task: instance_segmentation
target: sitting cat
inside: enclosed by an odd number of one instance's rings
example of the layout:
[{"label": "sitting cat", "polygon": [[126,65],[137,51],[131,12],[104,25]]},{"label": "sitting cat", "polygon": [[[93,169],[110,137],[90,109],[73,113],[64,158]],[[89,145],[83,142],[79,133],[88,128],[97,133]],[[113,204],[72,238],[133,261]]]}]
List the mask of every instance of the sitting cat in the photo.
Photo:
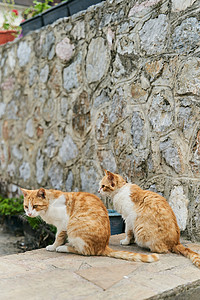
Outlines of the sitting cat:
[{"label": "sitting cat", "polygon": [[[66,252],[87,255],[100,255],[134,261],[152,262],[158,260],[158,255],[156,254],[147,255],[123,251],[114,250],[108,247],[110,235],[110,225],[107,210],[100,199],[95,195],[83,192],[71,192],[69,193],[56,190],[49,190],[42,188],[38,190],[31,190],[21,189],[24,195],[24,209],[27,216],[32,217],[40,216],[44,221],[57,227],[57,232],[55,242],[45,248],[49,251]],[[66,235],[68,236],[69,245],[63,245],[65,241]]]},{"label": "sitting cat", "polygon": [[149,248],[152,252],[162,253],[173,252],[181,254],[187,257],[198,267],[200,267],[200,255],[185,247],[180,242],[180,232],[174,212],[164,197],[154,192],[146,190],[143,190],[135,184],[127,183],[121,176],[105,170],[106,174],[100,182],[100,187],[99,192],[103,195],[111,197],[113,201],[114,208],[121,214],[125,221],[125,228],[126,238],[120,242],[123,245],[129,245],[133,237],[137,244],[142,247]]}]

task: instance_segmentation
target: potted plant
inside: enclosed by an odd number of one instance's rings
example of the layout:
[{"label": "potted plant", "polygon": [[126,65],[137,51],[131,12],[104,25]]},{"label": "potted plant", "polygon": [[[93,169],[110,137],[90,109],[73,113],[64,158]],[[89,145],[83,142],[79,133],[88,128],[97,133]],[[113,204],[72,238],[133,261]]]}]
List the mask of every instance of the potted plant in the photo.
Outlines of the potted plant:
[{"label": "potted plant", "polygon": [[14,40],[19,35],[21,31],[21,27],[17,25],[16,26],[16,22],[19,17],[19,15],[18,10],[14,9],[14,0],[3,0],[4,5],[3,18],[3,22],[2,26],[0,30],[0,45],[1,45]]}]

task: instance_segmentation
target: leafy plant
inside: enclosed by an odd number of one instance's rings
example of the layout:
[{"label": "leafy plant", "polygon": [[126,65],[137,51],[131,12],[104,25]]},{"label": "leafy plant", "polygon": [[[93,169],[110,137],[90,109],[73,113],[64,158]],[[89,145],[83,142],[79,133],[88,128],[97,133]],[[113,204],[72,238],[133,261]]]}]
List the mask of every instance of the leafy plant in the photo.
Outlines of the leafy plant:
[{"label": "leafy plant", "polygon": [[23,13],[25,19],[27,19],[31,17],[33,17],[37,15],[50,8],[51,8],[51,5],[49,5],[49,2],[53,3],[53,0],[45,0],[45,2],[41,3],[43,2],[38,1],[34,0],[36,1],[33,1],[34,5],[29,7],[30,8],[25,9],[25,11]]},{"label": "leafy plant", "polygon": [[23,204],[23,197],[17,198],[3,198],[1,195],[0,198],[0,215],[18,215],[24,213]]},{"label": "leafy plant", "polygon": [[25,217],[30,225],[33,229],[37,230],[43,221],[39,218],[37,217],[38,218],[34,218],[28,217],[27,216]]},{"label": "leafy plant", "polygon": [[[50,1],[52,3],[55,1],[53,0],[44,0],[46,1],[42,3],[42,2],[36,0],[32,2],[35,4],[31,6],[24,10],[23,15],[23,16],[25,20],[35,16],[39,14],[52,7],[53,6],[49,5]],[[69,0],[64,0],[62,1],[61,2],[61,3],[66,2]],[[56,5],[59,3],[54,4]]]},{"label": "leafy plant", "polygon": [[[47,226],[47,224],[39,217],[34,218],[28,217],[26,215],[25,219],[26,218],[31,227],[35,230],[39,229],[42,226],[40,225],[44,226]],[[56,231],[56,227],[52,225],[48,225],[49,229],[49,230],[55,234],[57,230]]]}]

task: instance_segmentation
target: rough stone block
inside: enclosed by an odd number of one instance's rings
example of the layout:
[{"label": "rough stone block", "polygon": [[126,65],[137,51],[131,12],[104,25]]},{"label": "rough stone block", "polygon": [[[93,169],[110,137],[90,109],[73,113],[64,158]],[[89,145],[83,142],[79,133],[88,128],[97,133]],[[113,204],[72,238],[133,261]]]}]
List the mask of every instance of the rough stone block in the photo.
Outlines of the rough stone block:
[{"label": "rough stone block", "polygon": [[152,19],[146,22],[145,23],[143,27],[140,31],[139,33],[141,42],[141,46],[144,51],[149,55],[154,54],[159,54],[164,52],[166,48],[167,44],[168,28],[168,19],[166,15],[162,14],[157,17],[159,18]]},{"label": "rough stone block", "polygon": [[109,53],[108,48],[105,44],[105,40],[103,38],[99,37],[97,38],[92,40],[89,46],[86,61],[86,75],[89,83],[96,82],[97,82],[102,79],[103,76],[105,76],[109,66],[110,57]]}]

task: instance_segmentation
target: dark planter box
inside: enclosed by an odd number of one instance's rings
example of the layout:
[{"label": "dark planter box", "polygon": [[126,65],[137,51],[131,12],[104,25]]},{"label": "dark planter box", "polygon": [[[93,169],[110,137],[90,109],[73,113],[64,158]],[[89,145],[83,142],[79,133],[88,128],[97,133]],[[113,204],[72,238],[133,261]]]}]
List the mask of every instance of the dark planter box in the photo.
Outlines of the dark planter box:
[{"label": "dark planter box", "polygon": [[111,235],[120,234],[124,232],[125,226],[123,219],[119,213],[118,213],[114,210],[108,209],[108,215],[109,215],[111,231]]},{"label": "dark planter box", "polygon": [[52,244],[55,240],[55,234],[52,232],[51,231],[48,224],[41,223],[37,229],[33,229],[30,225],[26,219],[24,219],[23,229],[24,237],[25,235],[25,240],[26,250],[30,250],[42,248],[46,247],[48,245]]},{"label": "dark planter box", "polygon": [[40,28],[43,26],[43,20],[41,14],[38,15],[25,21],[20,24],[20,25],[22,28],[22,33],[24,37],[28,32],[39,29]]},{"label": "dark planter box", "polygon": [[21,216],[15,215],[7,215],[2,217],[3,221],[3,230],[6,232],[12,233],[16,235],[23,235],[23,220],[19,217]]},{"label": "dark planter box", "polygon": [[105,0],[69,0],[69,1],[56,5],[40,14],[21,23],[20,25],[22,28],[22,33],[24,37],[28,32],[35,30],[52,23],[58,19],[61,18],[70,16],[80,11],[85,10],[90,6],[93,5],[97,4]]},{"label": "dark planter box", "polygon": [[87,9],[89,6],[97,4],[103,1],[101,0],[70,0],[66,3],[68,3],[68,6],[70,15],[72,15],[80,11]]},{"label": "dark planter box", "polygon": [[44,26],[51,24],[55,21],[60,18],[68,17],[69,15],[68,4],[67,2],[65,3],[61,3],[49,9],[42,13],[43,22]]}]

